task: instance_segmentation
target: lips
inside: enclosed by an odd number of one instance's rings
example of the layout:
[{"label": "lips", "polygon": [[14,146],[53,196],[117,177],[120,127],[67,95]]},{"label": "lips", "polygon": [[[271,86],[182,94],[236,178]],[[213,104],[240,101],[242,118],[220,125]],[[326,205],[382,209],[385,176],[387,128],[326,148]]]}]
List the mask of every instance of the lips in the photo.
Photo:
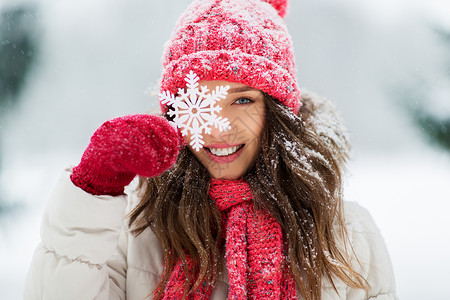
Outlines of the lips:
[{"label": "lips", "polygon": [[213,145],[209,145],[204,147],[206,151],[205,152],[211,160],[212,160],[216,163],[221,164],[226,163],[230,163],[239,157],[243,150],[245,144],[236,144],[232,145],[228,144],[215,144]]}]

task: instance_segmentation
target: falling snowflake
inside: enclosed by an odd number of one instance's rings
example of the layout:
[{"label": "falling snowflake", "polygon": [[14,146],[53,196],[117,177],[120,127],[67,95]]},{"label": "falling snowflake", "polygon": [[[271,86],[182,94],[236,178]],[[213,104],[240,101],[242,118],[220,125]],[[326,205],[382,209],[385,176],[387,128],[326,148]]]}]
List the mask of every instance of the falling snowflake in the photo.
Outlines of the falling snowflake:
[{"label": "falling snowflake", "polygon": [[204,146],[203,134],[211,134],[211,126],[216,126],[221,132],[230,129],[230,123],[227,118],[222,118],[216,114],[223,109],[215,103],[225,98],[228,93],[229,86],[217,86],[215,90],[208,94],[209,90],[205,85],[198,88],[199,84],[199,76],[192,71],[186,75],[185,81],[187,82],[186,89],[179,88],[177,97],[168,91],[164,91],[158,95],[162,104],[166,104],[172,108],[168,112],[169,116],[173,117],[173,123],[179,128],[185,137],[189,132],[192,135],[190,145],[197,151]]}]

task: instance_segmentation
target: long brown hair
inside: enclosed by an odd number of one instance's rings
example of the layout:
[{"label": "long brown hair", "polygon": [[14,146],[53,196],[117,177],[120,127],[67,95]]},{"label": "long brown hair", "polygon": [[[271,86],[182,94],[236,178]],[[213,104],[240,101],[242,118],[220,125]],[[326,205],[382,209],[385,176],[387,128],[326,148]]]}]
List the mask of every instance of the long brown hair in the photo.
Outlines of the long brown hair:
[{"label": "long brown hair", "polygon": [[[334,279],[338,278],[350,286],[358,288],[367,288],[366,280],[351,267],[349,256],[351,246],[348,242],[344,223],[342,197],[342,171],[347,158],[348,142],[341,129],[332,122],[319,117],[325,106],[323,101],[314,101],[307,95],[302,97],[303,104],[297,116],[291,113],[290,109],[265,94],[266,118],[261,141],[261,150],[255,163],[244,176],[253,191],[255,207],[266,209],[281,225],[286,242],[287,259],[290,271],[303,298],[307,300],[320,299],[322,281],[325,276],[334,286]],[[224,266],[224,231],[221,214],[208,196],[210,176],[207,170],[194,156],[186,146],[181,150],[175,166],[156,178],[140,178],[141,201],[131,214],[129,224],[136,236],[150,226],[164,249],[164,270],[154,298],[161,299],[172,271],[179,260],[183,262],[187,276],[194,279],[194,284],[185,283],[184,295],[188,297],[204,280],[214,286]],[[188,269],[187,256],[193,263],[193,268]]]}]

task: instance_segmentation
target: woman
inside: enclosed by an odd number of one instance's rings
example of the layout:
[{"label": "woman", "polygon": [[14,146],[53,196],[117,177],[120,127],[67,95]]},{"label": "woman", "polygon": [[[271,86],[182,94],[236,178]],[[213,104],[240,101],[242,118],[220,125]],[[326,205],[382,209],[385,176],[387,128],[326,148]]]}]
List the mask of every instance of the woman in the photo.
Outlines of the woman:
[{"label": "woman", "polygon": [[[342,168],[347,156],[347,142],[344,132],[332,120],[334,113],[322,99],[300,95],[296,80],[293,46],[283,20],[287,1],[233,0],[199,0],[194,2],[181,17],[165,49],[160,99],[163,117],[152,115],[133,115],[107,121],[94,134],[78,166],[66,169],[48,204],[42,227],[42,242],[36,251],[27,281],[25,299],[254,299],[396,299],[390,262],[382,239],[367,212],[355,204],[343,202],[341,187]],[[140,183],[137,188],[124,193],[124,189],[138,174]]]}]

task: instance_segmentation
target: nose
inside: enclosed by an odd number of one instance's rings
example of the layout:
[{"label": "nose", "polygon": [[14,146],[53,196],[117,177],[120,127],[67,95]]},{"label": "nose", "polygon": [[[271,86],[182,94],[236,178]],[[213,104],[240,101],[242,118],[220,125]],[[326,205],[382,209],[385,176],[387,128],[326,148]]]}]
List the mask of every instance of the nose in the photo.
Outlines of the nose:
[{"label": "nose", "polygon": [[230,128],[227,129],[223,131],[220,130],[220,128],[213,125],[210,126],[211,132],[209,135],[211,138],[217,141],[225,140],[228,136],[232,135],[236,130],[235,126],[233,126],[233,120],[228,114],[226,110],[222,109],[221,111],[216,113],[217,117],[223,119],[227,118],[230,123]]},{"label": "nose", "polygon": [[209,135],[211,138],[217,141],[221,141],[225,139],[226,139],[227,136],[230,135],[230,131],[234,130],[232,126],[231,129],[228,129],[224,131],[220,131],[220,129],[215,127],[214,125],[211,125],[211,132]]},{"label": "nose", "polygon": [[215,126],[216,125],[211,125],[211,133],[208,135],[212,138],[217,141],[224,140],[234,129],[231,123],[230,122],[230,127],[232,128],[229,128],[223,131],[220,130],[220,128]]}]

